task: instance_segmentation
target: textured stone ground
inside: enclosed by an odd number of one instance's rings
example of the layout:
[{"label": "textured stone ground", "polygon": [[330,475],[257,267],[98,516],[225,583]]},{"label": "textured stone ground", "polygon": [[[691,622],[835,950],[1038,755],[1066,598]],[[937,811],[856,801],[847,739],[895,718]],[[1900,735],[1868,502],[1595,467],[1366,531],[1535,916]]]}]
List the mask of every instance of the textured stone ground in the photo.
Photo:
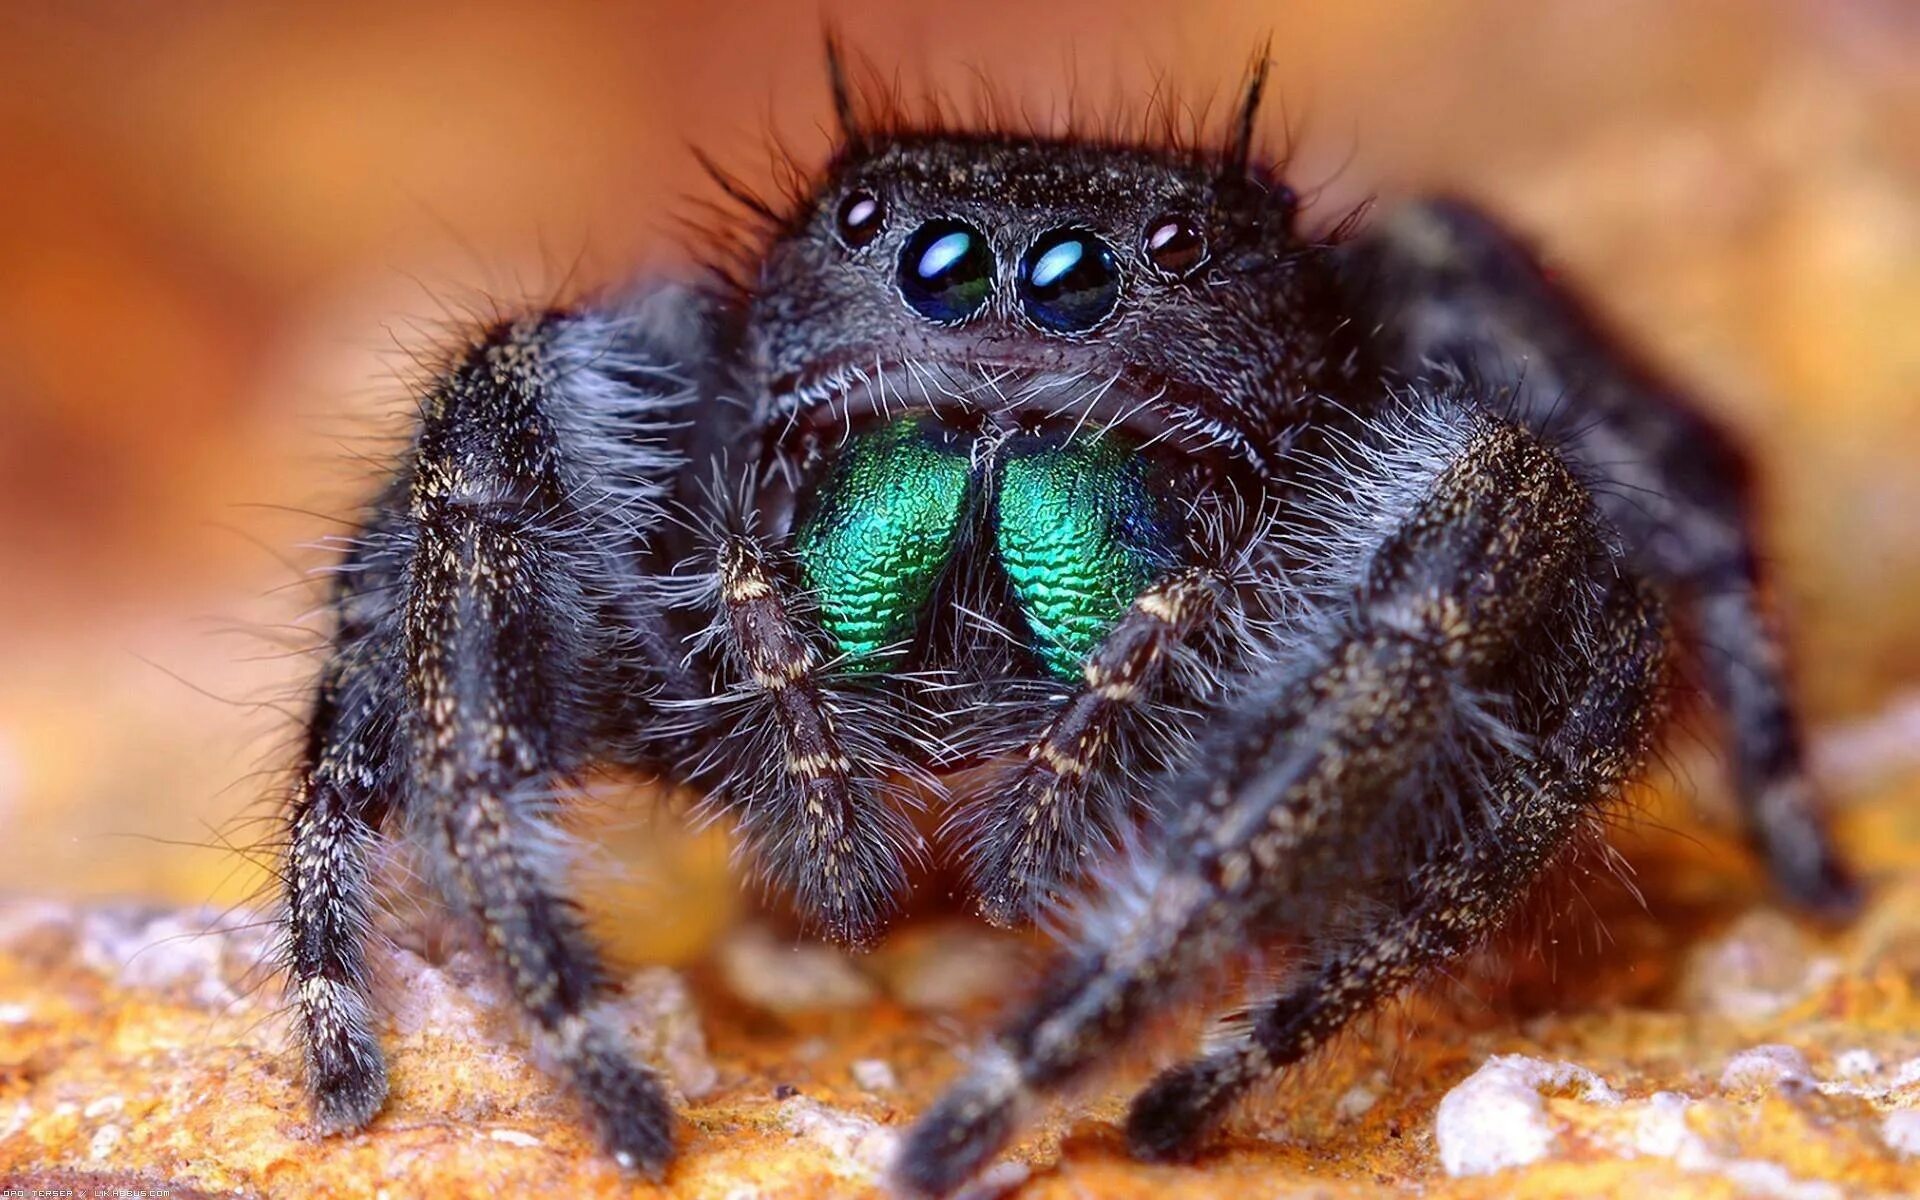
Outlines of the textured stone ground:
[{"label": "textured stone ground", "polygon": [[[1832,1197],[1920,1192],[1920,764],[1913,759],[1920,714],[1909,708],[1828,736],[1822,745],[1850,757],[1843,834],[1875,885],[1872,906],[1843,934],[1808,929],[1769,906],[1739,851],[1655,798],[1642,830],[1621,839],[1646,905],[1600,874],[1542,904],[1540,929],[1462,973],[1456,983],[1362,1029],[1243,1117],[1206,1159],[1192,1167],[1142,1167],[1124,1159],[1115,1129],[1124,1097],[1117,1083],[1050,1117],[987,1182],[1025,1197],[1294,1195]],[[16,1184],[172,1187],[175,1195],[649,1195],[603,1163],[529,1053],[494,983],[456,933],[428,924],[382,955],[395,1095],[365,1134],[319,1141],[308,1131],[274,988],[262,964],[266,935],[235,912],[21,900],[0,904],[0,1177]],[[899,1130],[952,1069],[951,1050],[1028,977],[1031,948],[950,917],[917,923],[860,961],[744,923],[684,970],[643,968],[626,982],[633,1031],[686,1100],[684,1149],[666,1190],[679,1197],[870,1195]]]}]

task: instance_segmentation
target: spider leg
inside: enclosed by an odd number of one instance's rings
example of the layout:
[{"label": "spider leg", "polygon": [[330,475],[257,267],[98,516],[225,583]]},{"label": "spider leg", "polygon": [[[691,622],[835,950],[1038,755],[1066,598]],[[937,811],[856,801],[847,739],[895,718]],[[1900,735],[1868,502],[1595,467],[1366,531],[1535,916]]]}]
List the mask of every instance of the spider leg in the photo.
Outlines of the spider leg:
[{"label": "spider leg", "polygon": [[1084,664],[1082,684],[1064,701],[1024,755],[1006,771],[992,776],[985,802],[966,807],[956,818],[970,834],[965,845],[979,910],[988,920],[1001,925],[1025,924],[1077,874],[1076,863],[1114,839],[1118,817],[1113,791],[1116,749],[1134,735],[1167,670],[1171,654],[1217,616],[1227,582],[1210,568],[1187,568],[1171,573],[1142,592]]},{"label": "spider leg", "polygon": [[355,594],[378,598],[392,588],[399,565],[385,537],[359,540],[347,562],[349,585],[336,596],[338,652],[323,670],[310,721],[303,768],[288,819],[288,842],[283,869],[283,950],[306,1081],[320,1127],[331,1132],[361,1128],[382,1106],[389,1088],[384,1059],[373,1028],[364,947],[372,910],[371,850],[393,796],[395,767],[393,699],[399,690],[391,658],[377,652],[391,641],[391,604],[353,604]]},{"label": "spider leg", "polygon": [[1512,394],[1519,418],[1540,430],[1559,423],[1573,427],[1560,441],[1591,477],[1600,505],[1625,542],[1631,560],[1649,579],[1673,584],[1696,642],[1706,684],[1726,723],[1736,790],[1750,834],[1784,893],[1814,910],[1843,914],[1857,905],[1857,888],[1832,841],[1806,771],[1800,724],[1788,688],[1782,643],[1757,545],[1750,468],[1738,448],[1675,387],[1623,353],[1569,294],[1548,278],[1525,248],[1487,216],[1460,202],[1415,204],[1392,216],[1348,250],[1351,282],[1362,305],[1380,321],[1389,360],[1412,377],[1437,367],[1463,371]]},{"label": "spider leg", "polygon": [[661,414],[684,399],[685,383],[658,364],[675,362],[658,335],[677,294],[661,292],[657,300],[609,312],[542,313],[491,327],[424,390],[412,448],[338,577],[339,639],[312,717],[307,771],[295,798],[286,882],[290,976],[318,1114],[330,1129],[357,1128],[378,1110],[386,1084],[369,1017],[362,959],[368,920],[368,853],[383,817],[396,822],[421,848],[447,899],[474,919],[518,1002],[575,1087],[619,1162],[656,1175],[672,1154],[671,1115],[662,1085],[598,1009],[609,987],[598,953],[560,887],[566,859],[550,814],[553,793],[599,757],[648,700],[633,694],[636,679],[660,686],[675,677],[637,561],[675,459],[663,442]]},{"label": "spider leg", "polygon": [[836,716],[838,705],[822,679],[819,655],[796,618],[769,563],[768,551],[751,537],[730,534],[719,547],[717,579],[727,657],[732,669],[771,703],[770,722],[780,733],[780,748],[765,772],[731,781],[743,807],[739,825],[767,877],[795,897],[803,914],[819,921],[828,935],[844,944],[863,945],[877,937],[898,904],[906,883],[903,847],[910,835],[895,811],[872,796],[876,780],[858,777]]},{"label": "spider leg", "polygon": [[1454,402],[1411,417],[1404,428],[1420,450],[1395,466],[1426,462],[1423,479],[1400,469],[1376,472],[1372,494],[1354,496],[1345,517],[1382,535],[1354,564],[1345,603],[1224,704],[1184,768],[1161,781],[1161,792],[1179,806],[1143,869],[1144,886],[1091,927],[1085,944],[908,1134],[894,1168],[896,1183],[911,1194],[943,1194],[961,1183],[1010,1138],[1032,1100],[1079,1080],[1129,1040],[1143,1020],[1212,975],[1214,969],[1280,929],[1323,926],[1350,898],[1345,882],[1384,872],[1379,860],[1392,855],[1423,780],[1459,743],[1475,697],[1510,694],[1557,607],[1607,562],[1591,501],[1558,457],[1533,435]]},{"label": "spider leg", "polygon": [[1585,677],[1524,752],[1495,754],[1494,781],[1485,807],[1469,811],[1474,824],[1466,834],[1430,846],[1410,874],[1388,886],[1374,914],[1355,929],[1326,938],[1317,962],[1298,982],[1250,1011],[1243,1027],[1203,1056],[1162,1073],[1132,1104],[1127,1123],[1128,1144],[1137,1157],[1159,1160],[1187,1157],[1245,1091],[1311,1054],[1355,1018],[1426,975],[1434,965],[1470,951],[1501,924],[1545,869],[1590,826],[1592,814],[1640,764],[1649,744],[1664,678],[1667,638],[1661,610],[1640,585],[1622,577],[1607,594],[1588,639],[1589,660],[1573,665]]}]

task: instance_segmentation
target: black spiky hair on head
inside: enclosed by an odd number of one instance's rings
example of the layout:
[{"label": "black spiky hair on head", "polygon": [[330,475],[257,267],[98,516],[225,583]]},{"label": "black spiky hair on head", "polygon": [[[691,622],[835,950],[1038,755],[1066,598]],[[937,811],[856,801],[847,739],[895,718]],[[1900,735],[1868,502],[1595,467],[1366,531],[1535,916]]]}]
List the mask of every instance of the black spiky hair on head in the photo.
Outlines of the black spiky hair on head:
[{"label": "black spiky hair on head", "polygon": [[[1229,187],[1247,187],[1293,197],[1281,177],[1288,156],[1259,153],[1259,118],[1269,76],[1271,39],[1251,56],[1229,121],[1217,122],[1211,97],[1189,104],[1160,77],[1141,105],[1122,98],[1099,107],[1092,116],[1069,95],[1064,118],[1038,119],[1006,98],[986,76],[977,73],[970,106],[932,88],[909,97],[898,75],[886,77],[868,56],[849,49],[837,29],[828,24],[822,34],[824,67],[833,112],[835,148],[829,163],[808,162],[773,134],[770,138],[771,193],[763,192],[695,146],[690,151],[727,200],[723,205],[701,201],[699,218],[684,222],[710,273],[737,295],[747,292],[746,274],[768,238],[786,231],[808,204],[821,180],[847,161],[862,158],[887,143],[953,139],[987,143],[1020,141],[1065,142],[1121,151],[1145,149],[1190,161]],[[745,215],[749,229],[736,224]]]},{"label": "black spiky hair on head", "polygon": [[1251,57],[1233,116],[1224,129],[1212,129],[1209,101],[1191,106],[1158,82],[1141,109],[1120,101],[1089,121],[1070,101],[1064,126],[1054,121],[1048,129],[1027,114],[1010,121],[1004,96],[983,76],[978,76],[972,112],[961,111],[948,97],[933,91],[909,100],[896,79],[888,83],[865,55],[849,53],[838,31],[829,25],[823,32],[824,57],[841,157],[858,156],[883,141],[942,137],[1079,141],[1118,148],[1147,147],[1209,161],[1224,178],[1252,178],[1273,183],[1285,159],[1264,163],[1256,153],[1258,121],[1270,69],[1270,39]]}]

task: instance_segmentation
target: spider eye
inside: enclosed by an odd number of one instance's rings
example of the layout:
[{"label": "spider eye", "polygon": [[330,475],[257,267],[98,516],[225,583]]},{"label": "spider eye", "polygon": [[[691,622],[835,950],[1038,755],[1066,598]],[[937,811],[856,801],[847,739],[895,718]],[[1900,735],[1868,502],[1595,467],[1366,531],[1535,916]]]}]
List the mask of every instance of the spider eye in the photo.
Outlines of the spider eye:
[{"label": "spider eye", "polygon": [[1117,258],[1111,247],[1096,235],[1080,230],[1062,229],[1043,235],[1025,254],[1018,277],[1027,314],[1037,324],[1053,332],[1076,333],[1092,328],[1110,313],[1119,299],[1120,281]]},{"label": "spider eye", "polygon": [[883,227],[885,212],[883,202],[871,192],[857,190],[848,194],[841,203],[836,214],[836,231],[843,244],[850,249],[860,249],[875,239]]},{"label": "spider eye", "polygon": [[993,289],[994,259],[984,234],[964,222],[940,218],[924,223],[911,235],[902,251],[898,275],[901,294],[913,309],[931,321],[944,324],[961,322],[979,311]]},{"label": "spider eye", "polygon": [[1169,278],[1178,279],[1188,276],[1204,263],[1207,256],[1207,246],[1204,236],[1193,219],[1185,214],[1167,213],[1149,222],[1143,242],[1144,253],[1155,268]]}]

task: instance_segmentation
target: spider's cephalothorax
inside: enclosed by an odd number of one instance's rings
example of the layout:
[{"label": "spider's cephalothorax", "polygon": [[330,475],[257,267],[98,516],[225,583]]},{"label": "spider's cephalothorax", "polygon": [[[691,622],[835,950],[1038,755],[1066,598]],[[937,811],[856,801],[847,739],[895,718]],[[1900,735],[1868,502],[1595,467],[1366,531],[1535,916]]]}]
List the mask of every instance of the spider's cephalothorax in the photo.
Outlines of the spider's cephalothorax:
[{"label": "spider's cephalothorax", "polygon": [[609,984],[564,890],[550,797],[591,766],[640,766],[696,787],[737,830],[755,871],[828,937],[863,944],[895,912],[921,841],[909,805],[942,809],[931,853],[961,863],[984,916],[1015,924],[1069,901],[1076,916],[1060,966],[904,1141],[896,1185],[929,1194],[954,1188],[1011,1136],[1030,1101],[1088,1075],[1164,1006],[1195,998],[1249,951],[1285,947],[1303,966],[1202,1057],[1166,1073],[1135,1102],[1127,1133],[1143,1156],[1184,1155],[1250,1086],[1300,1060],[1358,1014],[1478,943],[1585,833],[1645,756],[1662,710],[1671,608],[1696,632],[1756,842],[1791,897],[1843,909],[1851,891],[1812,806],[1752,543],[1740,457],[1681,397],[1620,355],[1497,226],[1458,203],[1415,204],[1368,231],[1300,232],[1292,193],[1249,154],[1258,78],[1221,146],[940,130],[866,116],[838,89],[845,142],[818,184],[787,213],[734,281],[534,313],[481,330],[423,387],[415,436],[338,572],[335,648],[319,683],[285,861],[286,950],[310,1090],[323,1126],[354,1129],[376,1114],[387,1089],[363,964],[375,839],[404,834],[484,935],[520,1003],[622,1162],[657,1174],[673,1154],[668,1100],[600,1006]]}]

